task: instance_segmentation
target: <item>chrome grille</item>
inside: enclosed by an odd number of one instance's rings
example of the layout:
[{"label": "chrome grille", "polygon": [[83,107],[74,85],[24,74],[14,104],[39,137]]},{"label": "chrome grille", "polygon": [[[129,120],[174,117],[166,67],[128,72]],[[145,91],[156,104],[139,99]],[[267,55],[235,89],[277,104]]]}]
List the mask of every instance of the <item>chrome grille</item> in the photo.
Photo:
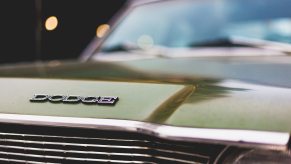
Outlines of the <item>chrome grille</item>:
[{"label": "chrome grille", "polygon": [[117,131],[109,131],[90,129],[55,127],[35,126],[8,124],[0,124],[0,163],[30,163],[34,164],[41,163],[212,163],[225,146],[218,145],[212,145],[197,143],[189,143],[165,140],[143,134]]}]

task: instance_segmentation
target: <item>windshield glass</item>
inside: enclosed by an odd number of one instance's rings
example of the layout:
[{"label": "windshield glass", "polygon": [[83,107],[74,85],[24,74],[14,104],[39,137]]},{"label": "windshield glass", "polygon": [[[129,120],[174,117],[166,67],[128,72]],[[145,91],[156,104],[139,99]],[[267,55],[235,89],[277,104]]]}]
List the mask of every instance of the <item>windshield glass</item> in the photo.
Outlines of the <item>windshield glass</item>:
[{"label": "windshield glass", "polygon": [[131,45],[135,47],[146,48],[153,46],[161,46],[174,48],[179,47],[189,47],[202,42],[214,40],[218,38],[226,38],[235,36],[266,40],[287,43],[291,43],[291,11],[289,8],[291,5],[291,0],[267,0],[252,0],[186,0],[184,1],[179,0],[175,1],[168,1],[148,4],[135,7],[118,25],[105,41],[100,50],[105,51],[113,47],[117,47],[124,44]]}]

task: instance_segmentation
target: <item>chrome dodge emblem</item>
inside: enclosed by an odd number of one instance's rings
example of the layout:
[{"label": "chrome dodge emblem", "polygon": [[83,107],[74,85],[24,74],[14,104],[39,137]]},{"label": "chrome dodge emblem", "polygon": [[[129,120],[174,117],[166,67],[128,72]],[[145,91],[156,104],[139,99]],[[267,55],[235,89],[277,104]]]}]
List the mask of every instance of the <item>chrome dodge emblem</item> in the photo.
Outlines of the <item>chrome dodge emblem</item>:
[{"label": "chrome dodge emblem", "polygon": [[52,103],[71,103],[69,104],[76,103],[81,103],[79,102],[86,104],[107,105],[116,105],[114,104],[118,101],[118,97],[114,96],[96,96],[98,97],[90,96],[84,97],[76,95],[54,95],[40,94],[36,94],[29,100],[32,102],[46,102],[48,101]]}]

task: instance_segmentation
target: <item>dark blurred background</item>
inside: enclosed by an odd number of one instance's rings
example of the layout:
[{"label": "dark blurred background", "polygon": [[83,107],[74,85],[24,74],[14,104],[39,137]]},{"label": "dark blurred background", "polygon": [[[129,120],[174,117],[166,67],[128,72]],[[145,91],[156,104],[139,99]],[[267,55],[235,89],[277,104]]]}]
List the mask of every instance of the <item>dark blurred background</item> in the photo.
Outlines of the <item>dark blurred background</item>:
[{"label": "dark blurred background", "polygon": [[126,0],[1,0],[0,5],[0,59],[0,63],[8,63],[29,62],[39,60],[48,61],[46,60],[63,59],[72,59],[77,58],[87,45],[96,35],[96,30],[100,25],[108,23],[110,19],[124,4]]}]

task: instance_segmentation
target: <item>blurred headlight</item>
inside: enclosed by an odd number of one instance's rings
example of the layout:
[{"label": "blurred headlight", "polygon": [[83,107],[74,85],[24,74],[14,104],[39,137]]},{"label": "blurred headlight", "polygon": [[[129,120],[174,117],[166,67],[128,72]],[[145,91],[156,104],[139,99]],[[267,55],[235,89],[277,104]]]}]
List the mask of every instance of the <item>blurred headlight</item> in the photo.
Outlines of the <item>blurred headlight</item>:
[{"label": "blurred headlight", "polygon": [[236,155],[231,155],[228,157],[226,159],[223,163],[231,163],[244,164],[255,163],[274,164],[287,164],[291,163],[291,155],[289,150],[289,152],[285,152],[268,150],[252,150]]}]

